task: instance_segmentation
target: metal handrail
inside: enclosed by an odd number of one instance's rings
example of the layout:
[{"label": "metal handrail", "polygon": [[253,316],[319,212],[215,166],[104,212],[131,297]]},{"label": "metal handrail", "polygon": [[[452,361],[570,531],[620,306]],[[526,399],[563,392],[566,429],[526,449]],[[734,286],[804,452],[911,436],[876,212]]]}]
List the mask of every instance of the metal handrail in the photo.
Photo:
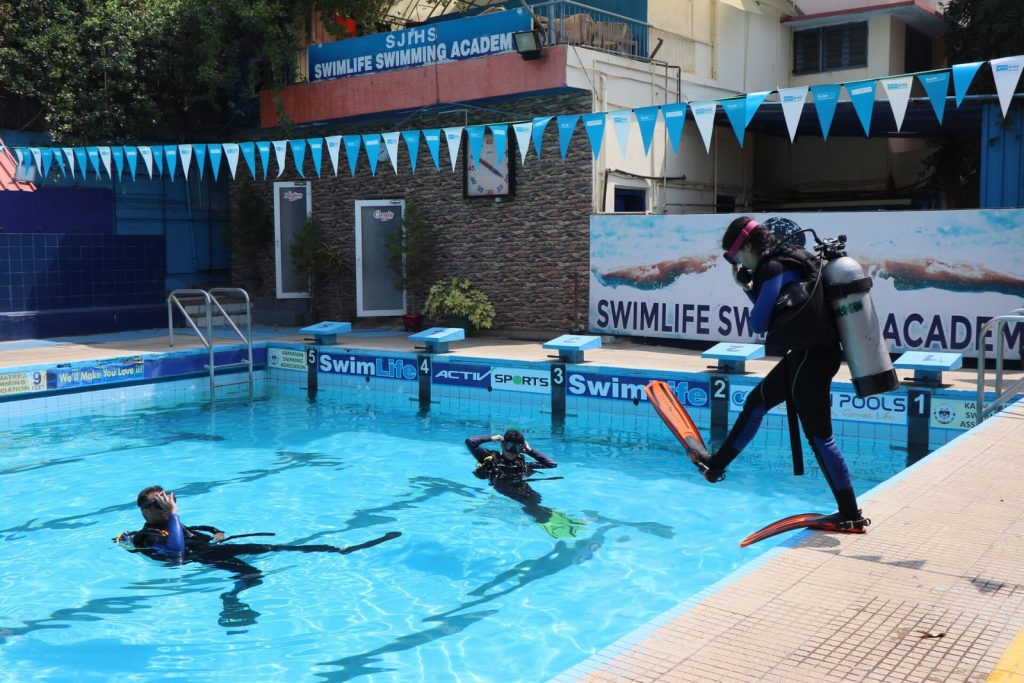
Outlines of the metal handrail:
[{"label": "metal handrail", "polygon": [[[208,367],[209,371],[211,401],[215,391],[215,352],[213,340],[212,304],[246,345],[247,353],[249,396],[252,401],[254,389],[251,318],[251,300],[247,292],[240,288],[214,288],[209,291],[198,289],[179,289],[172,291],[168,297],[168,320],[169,346],[174,347],[174,333],[173,306],[177,307],[189,325],[195,332],[209,353]],[[242,333],[232,318],[213,294],[214,292],[240,294],[245,303],[246,334]],[[181,296],[192,297],[202,297],[204,304],[206,334],[197,326],[192,317],[180,300]]]},{"label": "metal handrail", "polygon": [[[1024,387],[1024,377],[1003,390],[1003,379],[1004,343],[1003,327],[1010,322],[1024,322],[1024,308],[1018,308],[1005,315],[995,317],[988,321],[981,329],[978,336],[979,352],[978,367],[977,404],[977,423],[981,422],[997,410]],[[986,408],[985,404],[985,383],[986,359],[985,340],[988,334],[995,327],[996,333],[994,399]]]},{"label": "metal handrail", "polygon": [[[212,300],[217,307],[220,313],[246,345],[247,352],[249,393],[250,402],[253,398],[253,372],[251,300],[246,290],[239,288],[214,288],[208,291]],[[214,292],[236,295],[241,295],[245,303],[245,311],[246,333],[242,333],[214,295]]]}]

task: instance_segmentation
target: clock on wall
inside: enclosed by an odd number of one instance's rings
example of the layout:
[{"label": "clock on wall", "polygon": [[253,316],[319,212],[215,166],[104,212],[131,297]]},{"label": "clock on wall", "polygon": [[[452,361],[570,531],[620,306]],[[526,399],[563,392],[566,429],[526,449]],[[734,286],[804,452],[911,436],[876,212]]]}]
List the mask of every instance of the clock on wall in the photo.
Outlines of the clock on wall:
[{"label": "clock on wall", "polygon": [[503,158],[497,159],[493,136],[489,130],[484,137],[478,165],[474,165],[468,146],[464,147],[464,194],[466,198],[510,196],[514,193],[514,161],[510,150],[507,146]]}]

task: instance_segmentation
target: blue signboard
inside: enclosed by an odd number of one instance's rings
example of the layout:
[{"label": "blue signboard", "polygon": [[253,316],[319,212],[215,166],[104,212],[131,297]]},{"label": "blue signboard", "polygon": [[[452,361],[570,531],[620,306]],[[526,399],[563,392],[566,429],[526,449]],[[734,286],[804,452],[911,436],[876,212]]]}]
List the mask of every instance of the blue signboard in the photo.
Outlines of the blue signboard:
[{"label": "blue signboard", "polygon": [[118,361],[96,365],[59,368],[50,371],[51,389],[63,389],[77,387],[98,385],[143,379],[145,375],[145,365],[141,358],[124,361]]},{"label": "blue signboard", "polygon": [[[654,379],[663,379],[628,375],[613,375],[594,373],[583,373],[569,372],[567,379],[567,396],[627,400],[635,402],[647,401],[643,388]],[[707,407],[709,400],[709,386],[707,382],[687,380],[665,380],[673,388],[681,403],[688,406],[699,407]]]},{"label": "blue signboard", "polygon": [[448,385],[485,388],[490,386],[492,370],[489,366],[435,362],[432,366],[432,383],[442,385]]},{"label": "blue signboard", "polygon": [[313,82],[448,62],[514,51],[512,34],[532,29],[532,19],[524,8],[516,8],[485,15],[441,22],[434,24],[307,47],[309,81]]},{"label": "blue signboard", "polygon": [[326,352],[321,352],[317,357],[318,369],[321,373],[363,376],[412,381],[417,379],[417,368],[416,359],[359,354]]}]

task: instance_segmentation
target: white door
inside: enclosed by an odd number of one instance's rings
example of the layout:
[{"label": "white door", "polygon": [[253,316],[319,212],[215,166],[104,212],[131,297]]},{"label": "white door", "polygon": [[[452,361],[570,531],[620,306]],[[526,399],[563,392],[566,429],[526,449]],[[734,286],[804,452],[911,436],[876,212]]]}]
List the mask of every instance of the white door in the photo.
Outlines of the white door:
[{"label": "white door", "polygon": [[292,182],[274,182],[275,245],[276,263],[276,290],[278,298],[309,298],[308,277],[298,272],[294,267],[289,249],[302,230],[307,218],[311,213],[311,183],[307,181],[296,181]]},{"label": "white door", "polygon": [[404,208],[404,200],[361,200],[355,202],[356,295],[358,316],[392,316],[405,314],[405,291],[395,284],[393,275],[387,264],[390,254],[386,246],[389,237],[401,233]]}]

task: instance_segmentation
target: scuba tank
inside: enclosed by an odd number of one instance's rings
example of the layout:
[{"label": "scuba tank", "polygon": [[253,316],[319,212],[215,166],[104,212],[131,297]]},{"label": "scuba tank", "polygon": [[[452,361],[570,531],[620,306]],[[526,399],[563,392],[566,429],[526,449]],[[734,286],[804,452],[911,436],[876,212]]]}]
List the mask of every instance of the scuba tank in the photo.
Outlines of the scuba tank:
[{"label": "scuba tank", "polygon": [[815,248],[825,262],[822,275],[826,298],[830,303],[839,331],[845,358],[849,367],[857,395],[862,398],[890,391],[898,387],[898,379],[882,336],[878,319],[869,294],[872,284],[871,278],[866,276],[860,264],[845,253],[846,235],[840,235],[835,239],[817,240]]}]

